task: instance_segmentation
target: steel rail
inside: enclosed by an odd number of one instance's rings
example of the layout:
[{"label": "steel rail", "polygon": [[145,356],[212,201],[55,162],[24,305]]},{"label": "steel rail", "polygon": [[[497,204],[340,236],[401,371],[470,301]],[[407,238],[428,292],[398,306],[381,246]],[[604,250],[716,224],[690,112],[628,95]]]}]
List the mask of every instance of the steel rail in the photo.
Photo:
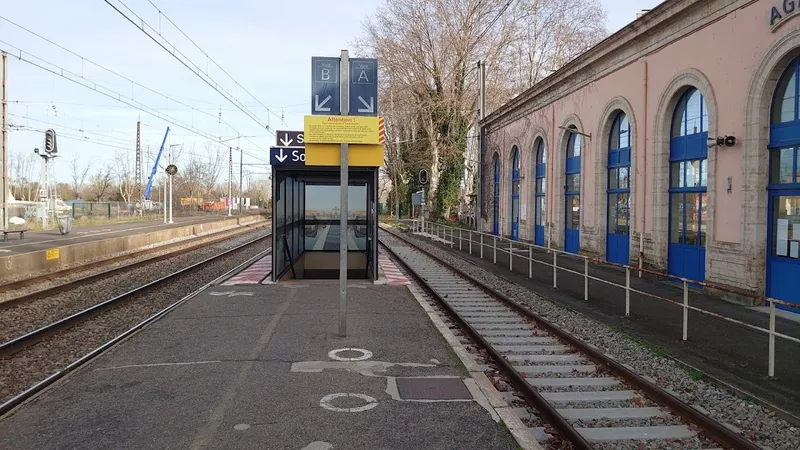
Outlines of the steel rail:
[{"label": "steel rail", "polygon": [[428,284],[424,277],[412,268],[389,247],[384,243],[379,241],[383,247],[391,255],[405,268],[430,295],[434,297],[463,330],[488,353],[500,368],[502,373],[510,380],[512,385],[522,394],[527,402],[536,409],[539,413],[563,438],[567,439],[579,450],[585,450],[593,448],[585,438],[535,389],[531,386],[519,372],[476,330],[435,290]]},{"label": "steel rail", "polygon": [[80,311],[60,320],[27,333],[0,345],[0,358],[5,358],[25,348],[33,345],[53,334],[100,313],[110,307],[118,304],[132,297],[146,292],[180,276],[216,261],[235,252],[271,238],[270,234],[255,239],[230,249],[143,285],[129,291]]},{"label": "steel rail", "polygon": [[645,393],[650,399],[667,408],[687,422],[699,425],[708,437],[724,447],[749,450],[760,450],[761,447],[743,437],[712,418],[704,414],[658,386],[613,359],[587,343],[564,330],[502,293],[492,288],[460,269],[453,267],[449,264],[400,234],[383,228],[386,232],[412,246],[416,250],[436,261],[473,284],[489,295],[494,297],[525,317],[534,321],[541,327],[577,349],[597,364],[605,366],[613,373],[622,378],[628,383]]},{"label": "steel rail", "polygon": [[162,318],[168,313],[210,287],[228,278],[269,253],[271,249],[267,249],[251,258],[196,290],[164,308],[112,339],[96,348],[65,367],[0,405],[0,419],[18,406],[67,375],[89,362],[120,342],[136,333],[148,325]]},{"label": "steel rail", "polygon": [[[232,235],[237,235],[267,227],[266,224],[251,225],[247,224],[233,233],[226,233],[228,230],[187,240],[176,242],[131,253],[88,263],[58,271],[34,276],[0,285],[0,293],[11,291],[35,284],[40,281],[49,280],[55,277],[62,277],[91,270],[95,268],[174,248],[219,234],[225,234],[221,237],[217,237],[210,241],[195,244],[180,251],[192,251],[205,246],[215,244],[230,239]],[[112,275],[124,270],[136,268],[151,262],[157,262],[177,255],[173,252],[115,268],[110,270],[86,276],[70,282],[54,286],[0,302],[0,310],[6,309],[17,303],[29,301],[55,294],[65,287],[95,280],[104,277]]]}]

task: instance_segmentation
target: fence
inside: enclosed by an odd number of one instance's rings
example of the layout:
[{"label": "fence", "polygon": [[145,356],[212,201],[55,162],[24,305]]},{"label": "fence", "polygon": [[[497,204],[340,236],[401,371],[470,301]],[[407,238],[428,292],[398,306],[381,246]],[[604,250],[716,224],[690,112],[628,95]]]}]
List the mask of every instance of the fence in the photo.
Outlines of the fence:
[{"label": "fence", "polygon": [[[780,332],[776,331],[776,304],[794,308],[798,306],[792,303],[706,282],[691,280],[648,269],[610,262],[582,255],[578,255],[525,242],[517,241],[487,233],[424,221],[412,220],[412,231],[421,232],[445,241],[453,248],[457,237],[459,250],[463,252],[464,234],[468,243],[468,254],[473,255],[473,237],[477,235],[481,260],[484,256],[485,239],[490,238],[493,252],[493,263],[497,264],[497,250],[509,253],[509,271],[513,271],[514,256],[528,261],[528,278],[533,278],[534,263],[553,268],[553,288],[558,288],[558,274],[560,270],[582,276],[584,280],[583,290],[585,302],[589,300],[589,280],[595,281],[625,289],[625,316],[630,317],[631,292],[664,301],[682,308],[682,341],[688,341],[689,310],[694,311],[721,320],[733,323],[768,335],[768,377],[775,377],[775,341],[776,337],[795,343],[800,343],[800,339]],[[765,328],[698,307],[689,304],[689,285],[701,286],[746,297],[769,304],[769,329]],[[683,286],[683,302],[678,302],[671,299],[631,287],[631,271],[649,274],[681,282]],[[589,262],[609,266],[619,267],[625,270],[625,285],[589,275]],[[559,256],[583,262],[583,272],[564,267],[558,267]],[[552,263],[534,258],[534,250],[552,254]],[[520,252],[515,252],[515,244]],[[447,232],[451,234],[448,242]]]}]

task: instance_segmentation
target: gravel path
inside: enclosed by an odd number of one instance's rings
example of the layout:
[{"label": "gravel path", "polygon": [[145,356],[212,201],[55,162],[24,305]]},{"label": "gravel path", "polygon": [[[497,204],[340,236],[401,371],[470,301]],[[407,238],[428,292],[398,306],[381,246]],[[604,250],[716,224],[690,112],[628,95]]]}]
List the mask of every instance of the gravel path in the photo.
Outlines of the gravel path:
[{"label": "gravel path", "polygon": [[243,234],[231,239],[186,253],[177,253],[171,258],[121,272],[112,276],[72,287],[67,286],[59,294],[14,305],[0,312],[0,342],[4,342],[54,322],[100,302],[124,293],[182,268],[192,265],[225,250],[244,243],[257,237],[266,235],[268,231],[261,230]]},{"label": "gravel path", "polygon": [[[411,240],[446,262],[521,303],[531,306],[533,311],[578,337],[597,346],[605,352],[612,355],[621,363],[628,364],[641,375],[650,376],[661,387],[672,391],[685,402],[702,407],[714,419],[731,425],[741,431],[744,436],[761,446],[777,450],[795,450],[800,448],[800,431],[768,409],[740,398],[732,392],[701,380],[694,380],[686,370],[675,361],[656,355],[632,340],[628,336],[577,312],[568,310],[516,284],[510,282],[482,269],[454,253],[432,244],[424,238],[405,234]],[[394,244],[402,242],[381,229],[381,239]]]},{"label": "gravel path", "polygon": [[[224,274],[232,268],[265,250],[265,244],[243,249],[219,260],[141,295],[134,301],[121,304],[70,329],[61,332],[30,348],[23,350],[0,362],[0,403],[4,402],[139,323],[164,308]],[[157,263],[159,268],[152,267],[137,269],[135,275],[129,273],[121,276],[129,288],[141,285],[149,280],[158,278],[198,261],[268,233],[263,230],[251,233],[203,249],[204,256],[194,253],[179,256],[183,262],[179,267],[176,258]],[[80,292],[68,296],[76,305],[81,302],[86,306],[111,297],[117,288],[105,285],[92,288],[83,288]],[[63,317],[63,309],[61,314],[52,315],[56,318]],[[123,283],[117,276],[114,283]],[[92,302],[81,297],[93,297]],[[21,320],[25,320],[24,316],[18,316]],[[109,283],[109,279],[102,282]]]}]

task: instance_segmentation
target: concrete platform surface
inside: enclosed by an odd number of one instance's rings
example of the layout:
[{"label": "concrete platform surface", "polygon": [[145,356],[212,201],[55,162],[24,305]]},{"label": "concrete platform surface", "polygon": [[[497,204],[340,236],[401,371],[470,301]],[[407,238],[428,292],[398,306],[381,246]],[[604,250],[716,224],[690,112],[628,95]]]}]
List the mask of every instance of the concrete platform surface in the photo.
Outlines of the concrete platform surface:
[{"label": "concrete platform surface", "polygon": [[10,234],[6,243],[0,235],[0,256],[25,253],[44,250],[55,247],[144,233],[188,225],[225,220],[228,216],[218,215],[203,216],[173,217],[173,224],[164,224],[163,220],[120,223],[104,225],[81,227],[73,226],[69,235],[61,235],[58,230],[31,231],[25,233],[24,239],[20,240],[17,234]]},{"label": "concrete platform surface", "polygon": [[70,448],[221,448],[250,449],[517,449],[510,431],[498,420],[472,379],[406,287],[353,282],[348,291],[348,337],[338,337],[338,281],[314,284],[297,281],[273,285],[215,286],[175,310],[0,421],[0,448],[29,449]]}]

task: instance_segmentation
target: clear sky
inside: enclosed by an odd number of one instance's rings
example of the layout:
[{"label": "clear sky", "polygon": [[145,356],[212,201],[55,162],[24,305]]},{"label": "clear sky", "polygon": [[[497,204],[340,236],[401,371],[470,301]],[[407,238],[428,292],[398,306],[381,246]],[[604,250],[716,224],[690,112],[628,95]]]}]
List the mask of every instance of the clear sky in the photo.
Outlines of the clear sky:
[{"label": "clear sky", "polygon": [[[225,139],[248,135],[230,143],[244,148],[244,164],[268,162],[266,150],[276,139],[264,126],[279,130],[302,129],[302,118],[310,109],[310,56],[337,56],[342,48],[352,48],[352,40],[361,34],[361,22],[384,0],[332,1],[308,0],[80,0],[30,0],[22,2],[7,1],[0,10],[0,48],[9,53],[8,90],[10,124],[26,127],[9,133],[9,151],[32,152],[34,147],[42,147],[44,128],[57,129],[60,160],[56,162],[56,177],[63,182],[71,178],[67,161],[77,154],[94,168],[113,163],[116,151],[134,158],[136,120],[142,120],[142,149],[155,156],[168,125],[170,130],[167,144],[183,144],[184,154],[191,151],[205,159],[207,140],[194,132]],[[660,0],[601,0],[608,13],[607,27],[612,33],[633,20],[637,11],[657,5]],[[180,58],[206,73],[216,87],[234,98],[246,112],[237,108],[108,4],[125,13],[163,43],[165,38],[184,56]],[[206,53],[201,51],[157,11],[156,6]],[[9,20],[64,47],[60,48],[14,25]],[[157,118],[115,99],[158,113]],[[250,171],[267,172],[267,168],[250,167]],[[122,75],[125,79],[99,67],[95,63]],[[149,175],[153,163],[143,171]],[[238,165],[239,155],[234,154],[234,163]]]}]

